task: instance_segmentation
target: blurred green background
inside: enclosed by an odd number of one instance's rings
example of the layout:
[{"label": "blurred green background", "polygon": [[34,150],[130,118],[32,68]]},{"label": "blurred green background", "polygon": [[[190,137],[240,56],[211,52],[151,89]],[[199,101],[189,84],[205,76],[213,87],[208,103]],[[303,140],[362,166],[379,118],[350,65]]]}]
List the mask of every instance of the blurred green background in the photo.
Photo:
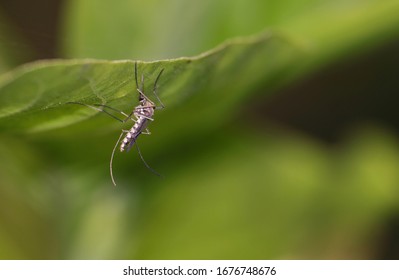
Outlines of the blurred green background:
[{"label": "blurred green background", "polygon": [[[135,152],[116,155],[114,169],[118,187],[113,189],[108,172],[109,157],[121,125],[105,116],[97,116],[72,126],[39,133],[15,134],[3,131],[0,136],[0,258],[7,259],[393,259],[399,258],[399,143],[398,84],[399,46],[399,0],[344,0],[228,0],[163,1],[103,0],[37,1],[1,0],[0,5],[0,74],[24,63],[47,58],[82,58],[155,60],[197,55],[212,48],[230,38],[255,34],[264,30],[284,33],[297,45],[306,50],[306,55],[293,68],[293,73],[283,74],[249,89],[239,107],[217,119],[211,119],[202,111],[181,111],[162,121],[163,112],[156,113],[151,136],[142,136],[140,146],[145,158],[165,178],[158,178],[145,168]],[[213,125],[208,128],[186,125],[187,131],[173,131],[174,124],[196,114]],[[161,138],[162,131],[171,129],[173,137]],[[208,101],[210,106],[220,101],[216,95]],[[166,103],[166,111],[175,109]]]}]

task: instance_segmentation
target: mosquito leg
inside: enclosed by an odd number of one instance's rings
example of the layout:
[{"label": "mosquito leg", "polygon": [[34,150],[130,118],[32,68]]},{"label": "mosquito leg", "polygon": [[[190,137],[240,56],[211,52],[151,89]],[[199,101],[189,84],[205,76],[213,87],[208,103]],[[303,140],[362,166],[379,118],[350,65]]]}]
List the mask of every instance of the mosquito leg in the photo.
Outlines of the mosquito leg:
[{"label": "mosquito leg", "polygon": [[[154,85],[153,92],[155,96],[161,105],[162,106],[156,107],[160,109],[166,108],[165,107],[164,105],[158,96],[156,92],[157,90],[157,84],[160,77],[164,70],[163,68],[158,75],[155,81]],[[147,101],[152,102],[144,93],[142,88],[140,89],[137,88],[138,91]],[[143,75],[142,77],[142,85],[143,83]]]},{"label": "mosquito leg", "polygon": [[144,92],[144,75],[141,76],[141,83],[140,88],[138,82],[138,77],[137,62],[135,62],[135,76],[136,88],[140,95],[140,96],[144,96],[146,99],[150,101],[145,95]]},{"label": "mosquito leg", "polygon": [[[68,102],[65,104],[73,104],[85,106],[100,112],[102,112],[117,120],[121,122],[123,122],[125,121],[121,119],[106,111],[102,109],[98,108],[95,106],[82,103],[78,102]],[[100,105],[103,106],[107,106],[105,105]]]},{"label": "mosquito leg", "polygon": [[137,69],[137,62],[135,62],[135,76],[136,88],[139,89],[138,83],[137,72],[138,72]]},{"label": "mosquito leg", "polygon": [[[140,88],[138,84],[137,67],[137,61],[135,64],[135,74],[136,88],[140,95],[146,99],[147,101],[152,102],[144,93],[144,75],[141,76],[141,84]],[[165,69],[161,69],[161,70],[157,76],[155,81],[154,83],[153,92],[154,94],[161,106],[157,106],[156,109],[162,109],[166,107],[164,105],[157,94],[157,85],[158,81],[164,70]]]},{"label": "mosquito leg", "polygon": [[[143,97],[148,101],[152,103],[153,103],[142,91],[138,89],[138,91],[142,97]],[[159,102],[162,104],[162,106],[159,106],[155,108],[159,109],[163,109],[164,107],[165,106],[161,103],[163,102]],[[155,107],[154,106],[141,106],[139,107],[138,108],[142,107],[141,108]],[[158,97],[156,98],[160,101]]]},{"label": "mosquito leg", "polygon": [[135,74],[136,88],[142,98],[143,96],[147,101],[152,102],[144,93],[144,75],[141,75],[141,83],[140,88],[138,84],[137,73],[137,61],[135,64]]},{"label": "mosquito leg", "polygon": [[93,104],[93,106],[96,106],[106,108],[121,114],[122,115],[126,117],[130,116],[129,115],[122,111],[116,109],[110,106],[103,104]]},{"label": "mosquito leg", "polygon": [[154,119],[144,115],[138,114],[135,115],[146,119],[147,119],[151,121],[154,121]]},{"label": "mosquito leg", "polygon": [[158,96],[156,92],[157,90],[157,85],[158,81],[164,70],[163,68],[159,73],[154,83],[154,84],[153,92],[154,94],[161,106],[158,108],[161,109],[165,108],[164,104],[162,102]]},{"label": "mosquito leg", "polygon": [[145,130],[146,131],[141,132],[141,134],[143,134],[150,135],[151,133],[148,129],[147,127]]},{"label": "mosquito leg", "polygon": [[141,87],[140,88],[141,92],[144,92],[144,74],[142,74],[141,77]]},{"label": "mosquito leg", "polygon": [[126,118],[124,120],[125,122],[130,119],[131,120],[134,122],[138,121],[133,117],[135,117],[134,114],[135,110],[131,110],[133,111],[128,115],[126,115]]},{"label": "mosquito leg", "polygon": [[133,113],[134,115],[134,110],[132,110],[132,111],[129,115],[112,107],[106,105],[98,104],[93,104],[96,106],[102,106],[117,112],[121,114],[126,117],[123,121],[124,122],[128,121],[129,119],[133,121],[134,122],[138,121],[135,119]]},{"label": "mosquito leg", "polygon": [[147,105],[143,106],[141,105],[139,105],[134,108],[136,109],[151,108],[155,107],[152,105]]},{"label": "mosquito leg", "polygon": [[143,97],[148,101],[152,103],[152,102],[144,93],[142,89],[137,88],[137,90],[142,97]]},{"label": "mosquito leg", "polygon": [[110,162],[110,174],[113,185],[116,187],[116,185],[113,174],[113,160],[115,152],[116,149],[124,133],[124,132],[123,130],[119,137],[112,151]]},{"label": "mosquito leg", "polygon": [[162,177],[162,175],[157,172],[147,164],[147,163],[144,159],[138,146],[136,141],[134,141],[135,145],[136,148],[140,157],[140,158],[144,164],[151,172],[160,177]]}]

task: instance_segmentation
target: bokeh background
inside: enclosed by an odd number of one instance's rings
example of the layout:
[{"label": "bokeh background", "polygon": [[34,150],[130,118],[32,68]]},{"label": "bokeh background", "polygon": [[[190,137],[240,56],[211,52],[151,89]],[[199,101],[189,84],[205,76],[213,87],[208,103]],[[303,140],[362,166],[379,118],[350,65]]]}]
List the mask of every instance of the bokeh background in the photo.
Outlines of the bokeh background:
[{"label": "bokeh background", "polygon": [[[62,58],[132,59],[153,60],[197,55],[233,37],[250,35],[265,30],[278,30],[298,39],[319,38],[319,47],[326,50],[320,58],[304,62],[303,72],[275,86],[256,87],[238,109],[202,134],[175,131],[175,137],[162,144],[164,139],[157,137],[157,122],[151,124],[152,135],[139,143],[145,159],[165,177],[161,179],[147,171],[134,152],[117,156],[114,169],[119,185],[113,189],[108,172],[109,156],[121,126],[103,115],[63,129],[27,135],[0,133],[0,258],[5,259],[351,259],[396,259],[399,255],[399,144],[398,137],[399,119],[398,106],[399,25],[394,15],[399,1],[317,0],[288,1],[266,0],[193,1],[73,0],[0,0],[0,72],[4,73],[21,64],[41,59]],[[360,15],[380,15],[366,25],[352,24]],[[368,39],[345,45],[357,36]],[[380,33],[374,31],[383,23],[387,27]],[[391,12],[381,16],[378,10]]]}]

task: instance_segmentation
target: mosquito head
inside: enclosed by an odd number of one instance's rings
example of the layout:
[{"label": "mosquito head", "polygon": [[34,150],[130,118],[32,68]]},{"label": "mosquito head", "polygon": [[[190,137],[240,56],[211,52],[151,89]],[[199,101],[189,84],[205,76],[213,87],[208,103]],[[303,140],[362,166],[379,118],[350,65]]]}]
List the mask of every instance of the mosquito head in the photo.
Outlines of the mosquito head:
[{"label": "mosquito head", "polygon": [[145,101],[147,100],[141,92],[139,90],[139,101],[141,104]]}]

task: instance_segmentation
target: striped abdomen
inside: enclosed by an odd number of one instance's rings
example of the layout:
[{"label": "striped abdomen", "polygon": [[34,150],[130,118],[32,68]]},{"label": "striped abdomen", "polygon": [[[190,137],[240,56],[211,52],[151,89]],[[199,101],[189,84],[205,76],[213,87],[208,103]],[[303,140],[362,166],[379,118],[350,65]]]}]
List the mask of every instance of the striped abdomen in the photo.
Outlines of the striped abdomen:
[{"label": "striped abdomen", "polygon": [[129,150],[133,145],[138,137],[146,127],[147,125],[148,119],[140,116],[134,125],[126,134],[124,138],[121,142],[120,151],[122,152],[125,150]]}]

